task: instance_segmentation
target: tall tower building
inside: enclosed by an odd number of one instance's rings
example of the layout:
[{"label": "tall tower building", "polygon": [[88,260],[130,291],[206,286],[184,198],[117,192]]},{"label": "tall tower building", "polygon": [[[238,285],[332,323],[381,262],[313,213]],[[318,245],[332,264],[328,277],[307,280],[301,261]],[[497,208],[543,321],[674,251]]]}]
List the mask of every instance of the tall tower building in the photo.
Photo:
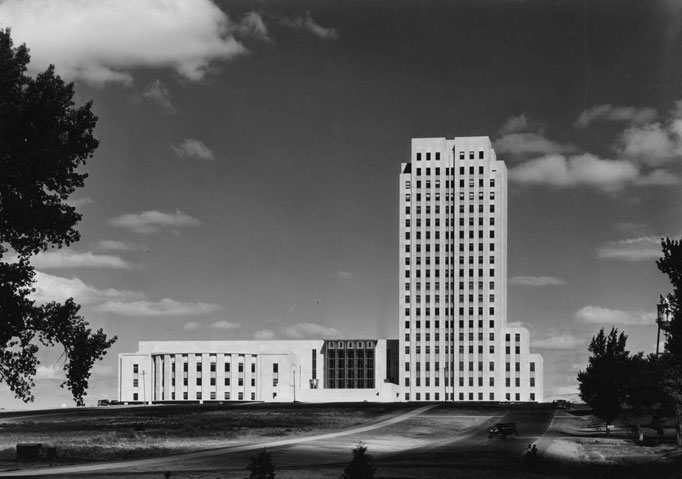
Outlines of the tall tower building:
[{"label": "tall tower building", "polygon": [[460,137],[455,139],[435,138],[412,139],[410,162],[401,164],[400,185],[400,297],[399,320],[401,400],[409,401],[543,401],[543,360],[539,354],[530,354],[527,328],[507,326],[507,172],[504,162],[498,161],[488,137]]}]

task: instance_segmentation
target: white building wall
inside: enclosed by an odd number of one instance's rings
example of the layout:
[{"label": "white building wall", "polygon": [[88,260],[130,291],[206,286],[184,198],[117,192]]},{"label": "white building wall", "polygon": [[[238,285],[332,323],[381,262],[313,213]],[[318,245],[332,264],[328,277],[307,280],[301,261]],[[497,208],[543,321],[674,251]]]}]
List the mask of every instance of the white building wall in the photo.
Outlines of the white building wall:
[{"label": "white building wall", "polygon": [[[511,371],[511,386],[507,387],[506,363],[508,358],[515,369],[517,361],[529,368],[527,330],[522,336],[518,357],[507,358],[504,352],[507,316],[507,172],[505,164],[498,160],[488,137],[459,137],[452,140],[441,138],[413,138],[410,162],[401,164],[400,184],[399,295],[400,386],[403,392],[401,400],[436,401],[443,400],[504,401],[509,393],[511,400],[529,401],[532,393],[521,379],[517,389],[515,371]],[[541,398],[542,379],[540,374],[536,379],[534,398]]]},{"label": "white building wall", "polygon": [[[384,381],[387,375],[386,354],[387,340],[375,340],[375,387],[366,389],[325,389],[325,369],[324,340],[301,340],[294,341],[140,341],[138,353],[119,355],[119,400],[125,402],[160,401],[238,401],[289,402],[293,401],[318,402],[351,401],[394,401],[397,397],[397,386]],[[143,375],[140,371],[145,371],[146,391],[142,385]],[[135,363],[138,367],[137,377],[133,372]],[[316,363],[313,369],[313,351],[315,351]],[[135,376],[138,380],[138,387],[133,387]]]}]

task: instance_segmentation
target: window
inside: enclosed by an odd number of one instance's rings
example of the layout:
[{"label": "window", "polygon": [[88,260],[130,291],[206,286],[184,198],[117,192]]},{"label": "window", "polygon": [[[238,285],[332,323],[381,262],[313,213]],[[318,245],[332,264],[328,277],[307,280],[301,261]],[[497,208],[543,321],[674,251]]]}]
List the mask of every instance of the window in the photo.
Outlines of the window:
[{"label": "window", "polygon": [[196,394],[196,399],[198,400],[202,400],[202,393],[201,391],[197,391]]},{"label": "window", "polygon": [[139,379],[135,378],[133,380],[133,387],[138,387],[138,380]]},{"label": "window", "polygon": [[532,377],[530,379],[530,387],[535,387],[535,379],[536,378]]},{"label": "window", "polygon": [[137,401],[139,396],[138,397],[138,393],[133,393],[133,400],[136,401]]},{"label": "window", "polygon": [[230,378],[228,377],[227,376],[224,380],[225,387],[226,386],[230,386]]},{"label": "window", "polygon": [[484,159],[484,153],[483,151],[479,151],[479,159]]},{"label": "window", "polygon": [[225,362],[224,368],[225,372],[230,372],[230,363]]},{"label": "window", "polygon": [[133,372],[134,374],[138,374],[139,372],[139,365],[137,364],[133,364]]},{"label": "window", "polygon": [[530,371],[533,372],[535,371],[535,364],[534,362],[530,362]]},{"label": "window", "polygon": [[202,385],[202,378],[196,378],[196,385]]},{"label": "window", "polygon": [[244,384],[244,380],[241,376],[239,379],[238,377],[238,386],[243,386]]},{"label": "window", "polygon": [[224,399],[226,400],[230,400],[230,391],[225,391],[224,394]]},{"label": "window", "polygon": [[411,187],[411,183],[408,179],[405,183],[405,189],[408,189],[408,191]]},{"label": "window", "polygon": [[238,400],[242,401],[244,398],[244,393],[240,391],[238,394]]}]

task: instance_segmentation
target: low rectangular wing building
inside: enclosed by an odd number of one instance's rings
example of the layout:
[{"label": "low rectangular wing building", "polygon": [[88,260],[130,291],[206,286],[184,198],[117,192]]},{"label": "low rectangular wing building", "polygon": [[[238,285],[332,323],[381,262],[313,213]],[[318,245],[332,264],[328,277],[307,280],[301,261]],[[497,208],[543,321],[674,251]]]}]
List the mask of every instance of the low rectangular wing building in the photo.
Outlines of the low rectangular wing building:
[{"label": "low rectangular wing building", "polygon": [[345,339],[339,340],[206,341],[140,341],[138,352],[119,354],[119,373],[118,398],[120,402],[139,403],[231,401],[288,402],[347,402],[362,401],[385,402],[398,400],[398,341],[381,339]]}]

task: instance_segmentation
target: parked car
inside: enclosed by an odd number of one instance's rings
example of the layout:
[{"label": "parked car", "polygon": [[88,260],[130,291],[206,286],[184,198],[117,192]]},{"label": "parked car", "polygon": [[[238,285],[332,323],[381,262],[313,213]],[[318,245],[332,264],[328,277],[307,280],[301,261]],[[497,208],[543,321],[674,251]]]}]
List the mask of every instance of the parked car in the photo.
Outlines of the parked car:
[{"label": "parked car", "polygon": [[101,399],[97,401],[97,406],[100,407],[104,406],[108,406],[111,404],[110,400],[106,399]]},{"label": "parked car", "polygon": [[556,409],[570,409],[570,402],[566,400],[560,399],[561,400],[556,400],[552,402],[553,407]]},{"label": "parked car", "polygon": [[516,423],[511,422],[509,423],[498,423],[489,429],[488,438],[496,437],[496,436],[505,438],[512,435],[516,435],[518,437],[519,435]]}]

